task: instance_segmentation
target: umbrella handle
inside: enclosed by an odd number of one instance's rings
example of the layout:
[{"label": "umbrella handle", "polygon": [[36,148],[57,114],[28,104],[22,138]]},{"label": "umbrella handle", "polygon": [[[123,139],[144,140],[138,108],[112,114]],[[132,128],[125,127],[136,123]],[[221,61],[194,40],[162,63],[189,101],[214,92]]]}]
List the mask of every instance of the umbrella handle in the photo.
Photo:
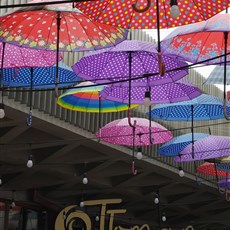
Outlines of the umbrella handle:
[{"label": "umbrella handle", "polygon": [[132,173],[133,175],[137,175],[137,169],[135,167],[135,161],[133,159],[132,164]]},{"label": "umbrella handle", "polygon": [[159,51],[158,54],[158,64],[160,76],[164,76],[165,74],[165,64],[162,59],[162,55]]},{"label": "umbrella handle", "polygon": [[226,193],[226,201],[230,201],[230,190],[227,190]]},{"label": "umbrella handle", "polygon": [[151,0],[147,0],[147,3],[146,7],[142,8],[144,9],[137,8],[136,4],[138,3],[132,4],[132,6],[133,10],[139,13],[141,13],[145,12],[150,8],[151,4]]},{"label": "umbrella handle", "polygon": [[132,125],[131,120],[131,110],[129,107],[128,112],[128,122],[129,126],[135,128],[136,126],[137,121],[135,119],[133,124]]}]

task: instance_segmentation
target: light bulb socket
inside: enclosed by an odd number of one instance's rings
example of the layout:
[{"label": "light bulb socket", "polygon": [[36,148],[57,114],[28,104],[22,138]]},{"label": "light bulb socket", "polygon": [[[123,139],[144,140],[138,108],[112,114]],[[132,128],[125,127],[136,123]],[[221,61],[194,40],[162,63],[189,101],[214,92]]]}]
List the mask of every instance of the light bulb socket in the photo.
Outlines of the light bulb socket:
[{"label": "light bulb socket", "polygon": [[5,105],[2,103],[0,103],[0,109],[4,110],[5,109]]},{"label": "light bulb socket", "polygon": [[170,6],[177,5],[178,5],[177,0],[170,0]]},{"label": "light bulb socket", "polygon": [[31,153],[28,157],[28,160],[33,160],[33,155]]},{"label": "light bulb socket", "polygon": [[145,94],[145,98],[149,98],[150,100],[150,91],[146,91]]},{"label": "light bulb socket", "polygon": [[142,148],[140,147],[138,147],[137,152],[143,153],[142,152]]},{"label": "light bulb socket", "polygon": [[180,165],[180,167],[178,167],[179,171],[183,171],[183,169]]}]

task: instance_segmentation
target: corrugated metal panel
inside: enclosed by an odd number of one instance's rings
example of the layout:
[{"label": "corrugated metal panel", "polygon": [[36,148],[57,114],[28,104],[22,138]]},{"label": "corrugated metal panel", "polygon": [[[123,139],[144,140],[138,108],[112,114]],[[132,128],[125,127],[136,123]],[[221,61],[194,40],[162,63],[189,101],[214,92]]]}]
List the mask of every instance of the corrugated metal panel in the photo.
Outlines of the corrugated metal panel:
[{"label": "corrugated metal panel", "polygon": [[[35,108],[57,118],[65,121],[84,129],[94,133],[98,130],[99,126],[99,115],[94,113],[86,113],[70,111],[57,106],[55,97],[54,92],[50,91],[44,91],[40,92],[34,92],[33,108]],[[189,76],[187,78],[199,86],[201,90],[209,94],[222,97],[222,93],[214,86],[207,85],[203,85],[204,80],[202,76],[194,70],[190,70]],[[173,131],[175,136],[185,133],[190,132],[190,128],[191,124],[187,122],[173,122],[157,121],[170,129],[174,128],[178,129],[188,127],[188,129],[184,130],[177,130]],[[156,146],[146,147],[144,148],[146,155],[156,159],[170,165],[175,165],[172,158],[164,157],[158,155],[157,152],[158,145]],[[63,54],[63,60],[67,65],[71,66],[85,54],[82,52],[75,52],[67,53],[67,52]],[[24,92],[18,91],[16,92],[11,92],[7,95],[16,101],[29,105],[29,92]],[[101,115],[102,126],[111,121],[117,119],[122,118],[127,116],[127,112],[120,112],[118,113],[110,113]],[[152,38],[145,33],[140,30],[132,30],[132,39],[154,42]],[[223,126],[215,126],[211,128],[214,135],[224,135],[229,136],[230,132],[230,128]],[[133,116],[145,117],[146,109],[142,106],[133,111]],[[26,3],[28,0],[3,0],[1,4],[13,4]],[[188,163],[183,166],[185,171],[194,172],[194,163]],[[208,132],[208,128],[203,128],[195,129],[195,132]],[[214,122],[196,122],[195,126],[196,125],[210,124]],[[2,9],[0,12],[2,14],[8,11],[6,9]],[[217,122],[222,122],[226,120],[220,120]],[[64,92],[61,89],[60,93]]]}]

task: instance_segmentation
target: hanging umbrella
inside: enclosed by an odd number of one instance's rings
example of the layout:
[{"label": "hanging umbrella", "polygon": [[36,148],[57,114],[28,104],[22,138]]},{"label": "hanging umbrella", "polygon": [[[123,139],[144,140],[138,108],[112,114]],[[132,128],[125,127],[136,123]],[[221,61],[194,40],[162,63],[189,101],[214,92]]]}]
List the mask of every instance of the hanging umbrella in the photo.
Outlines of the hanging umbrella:
[{"label": "hanging umbrella", "polygon": [[[134,128],[135,132],[133,131],[133,127],[130,127],[129,122],[129,118],[126,118],[115,120],[107,124],[103,127],[97,132],[96,136],[100,136],[101,140],[108,143],[121,145],[132,146],[134,143],[134,146],[147,146],[147,145],[164,143],[174,138],[171,132],[161,125],[155,122],[151,121],[151,129],[149,126],[149,119],[133,117],[131,120],[132,123],[136,123]],[[149,131],[151,131],[151,135],[152,139],[149,139]],[[134,142],[133,139],[133,134],[134,136]]]},{"label": "hanging umbrella", "polygon": [[[1,62],[2,57],[0,60],[0,66],[2,66],[2,68],[9,68],[34,67],[45,67],[52,66],[54,65],[56,61],[55,52],[53,51],[49,51],[39,50],[27,48],[20,47],[6,43],[2,42],[0,42],[0,54],[1,58],[3,53],[4,54],[3,63],[1,63],[2,61]],[[59,62],[62,58],[61,54],[59,54],[59,60],[58,58]]]},{"label": "hanging umbrella", "polygon": [[[157,7],[159,7],[159,22],[161,28],[175,27],[200,21],[206,20],[216,14],[230,6],[229,0],[218,1],[206,0],[194,1],[190,0],[186,1],[168,1],[162,0],[156,1],[146,0],[148,1],[132,0],[118,0],[114,1],[106,0],[95,0],[97,1],[79,2],[76,5],[79,9],[88,15],[93,19],[101,22],[124,28],[141,29],[152,29],[157,27],[157,22],[156,17],[157,11]],[[178,2],[179,16],[175,18],[178,15],[175,9]],[[169,11],[175,11],[171,12],[171,16]],[[171,10],[172,4],[173,6]]]},{"label": "hanging umbrella", "polygon": [[[29,87],[36,88],[55,88],[55,78],[56,66],[51,66],[53,67],[47,67],[25,68],[4,68],[2,74],[2,82],[3,86],[8,87],[16,87],[31,88]],[[65,87],[76,84],[77,82],[81,80],[81,79],[77,77],[70,67],[61,62],[59,62],[58,73],[59,71],[59,86],[61,87]],[[30,74],[32,70],[33,74]]]},{"label": "hanging umbrella", "polygon": [[220,163],[222,164],[217,164],[217,166],[216,166],[218,170],[221,170],[226,172],[230,172],[230,163]]},{"label": "hanging umbrella", "polygon": [[[221,66],[217,65],[212,71],[208,77],[205,81],[204,84],[223,84],[224,68],[224,67],[220,65]],[[230,66],[227,66],[227,75],[226,84],[230,85]]]},{"label": "hanging umbrella", "polygon": [[[152,118],[166,120],[187,121],[191,121],[193,116],[194,121],[195,120],[210,120],[219,119],[224,117],[223,112],[223,100],[217,97],[212,96],[204,94],[201,95],[189,101],[167,104],[156,105],[150,113],[147,114]],[[230,113],[230,103],[227,103],[227,111],[229,115]],[[191,111],[191,107],[193,104],[193,114]]]},{"label": "hanging umbrella", "polygon": [[199,173],[213,176],[217,176],[215,175],[222,177],[229,177],[230,175],[230,174],[220,170],[217,170],[214,165],[214,163],[210,163],[206,162],[205,163],[201,165],[198,167],[197,168],[197,172],[199,172]]},{"label": "hanging umbrella", "polygon": [[[121,28],[117,28],[97,22],[95,22],[77,9],[72,7],[71,3],[51,5],[45,5],[16,9],[15,11],[0,18],[0,38],[4,41],[26,47],[39,49],[52,50],[57,50],[57,48],[61,51],[84,51],[103,48],[116,45],[118,43],[124,40],[128,32]],[[45,2],[45,0],[36,0],[30,2],[33,3]],[[59,39],[59,43],[57,43],[57,39]],[[54,0],[56,1],[62,1],[60,0]],[[50,0],[50,2],[55,1]]]},{"label": "hanging umbrella", "polygon": [[[172,82],[167,84],[151,86],[150,93],[150,100],[151,104],[162,103],[171,103],[181,101],[190,100],[200,95],[201,93],[199,89],[185,79],[181,79],[176,82]],[[118,86],[114,84],[106,87],[101,91],[101,95],[106,99],[115,101],[119,102],[128,103],[129,99],[129,87],[122,86]],[[131,102],[134,103],[142,104],[145,98],[145,93],[148,89],[148,87],[142,86],[133,86],[131,90]]]},{"label": "hanging umbrella", "polygon": [[[188,133],[174,138],[160,147],[157,152],[158,154],[166,156],[175,156],[179,155],[182,150],[190,144],[192,143],[192,133]],[[194,141],[196,141],[203,138],[208,136],[208,134],[202,133],[194,133]]]},{"label": "hanging umbrella", "polygon": [[181,151],[179,156],[175,157],[175,161],[178,162],[192,161],[199,160],[209,159],[222,157],[226,156],[230,156],[230,137],[220,136],[209,135],[209,136],[196,141],[193,147],[191,143]]},{"label": "hanging umbrella", "polygon": [[[100,86],[92,86],[95,84],[91,82],[84,82],[77,85],[77,88],[71,89],[66,91],[66,92],[59,96],[57,103],[62,107],[68,109],[76,111],[85,112],[116,112],[126,110],[128,109],[128,105],[123,103],[106,100],[102,97],[101,97],[100,93],[102,89],[106,87],[102,85]],[[137,106],[139,105],[131,105],[131,109]]]},{"label": "hanging umbrella", "polygon": [[[182,58],[184,60],[194,63],[207,60],[206,64],[224,63],[224,58],[223,56],[217,59],[211,60],[206,59],[214,58],[220,55],[223,55],[225,50],[225,33],[230,31],[229,23],[230,25],[230,14],[218,14],[208,20],[180,27],[176,29],[165,38],[161,41],[161,45],[162,53]],[[227,50],[230,50],[230,40],[228,40],[227,45]],[[227,61],[230,61],[230,57],[228,57]],[[223,77],[221,82],[223,84]]]},{"label": "hanging umbrella", "polygon": [[[102,24],[97,22],[93,22],[90,18],[75,8],[72,8],[72,3],[68,3],[64,4],[35,6],[16,9],[13,13],[0,17],[0,40],[10,43],[30,48],[50,50],[56,50],[57,54],[59,51],[83,51],[108,47],[112,45],[113,46],[125,39],[128,32],[120,28],[115,28],[109,25]],[[58,69],[57,67],[56,76],[56,97],[58,94]],[[31,2],[34,3],[44,2],[44,0],[36,0]],[[58,60],[55,61],[58,68]]]},{"label": "hanging umbrella", "polygon": [[[158,85],[173,82],[178,80],[188,74],[188,70],[184,68],[188,65],[184,62],[180,62],[166,56],[162,56],[164,62],[166,66],[166,72],[164,76],[157,74],[159,69],[158,62],[158,55],[157,51],[155,47],[152,43],[132,40],[126,40],[119,44],[115,47],[94,52],[91,53],[83,57],[76,63],[72,67],[75,73],[80,77],[87,80],[94,81],[99,81],[103,83],[110,82],[116,82],[120,80],[126,81],[118,84],[124,86],[128,86],[129,84],[126,80],[129,80],[129,78],[135,78],[143,74],[146,77],[132,80],[132,86],[147,86]],[[168,70],[184,67],[183,69],[172,71]]]},{"label": "hanging umbrella", "polygon": [[229,189],[230,187],[230,178],[226,178],[228,179],[223,179],[218,182],[219,188],[225,189]]}]

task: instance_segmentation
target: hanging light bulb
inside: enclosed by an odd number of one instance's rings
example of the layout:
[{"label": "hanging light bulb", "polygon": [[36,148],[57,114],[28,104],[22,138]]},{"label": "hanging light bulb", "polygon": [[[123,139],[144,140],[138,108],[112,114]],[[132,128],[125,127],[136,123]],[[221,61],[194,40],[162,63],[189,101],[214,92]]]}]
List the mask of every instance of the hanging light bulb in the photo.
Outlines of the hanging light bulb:
[{"label": "hanging light bulb", "polygon": [[83,179],[82,178],[82,182],[84,185],[88,184],[88,179],[85,172]]},{"label": "hanging light bulb", "polygon": [[159,197],[157,192],[155,195],[154,203],[156,204],[159,204]]},{"label": "hanging light bulb", "polygon": [[14,201],[15,200],[12,200],[11,207],[12,208],[14,208],[16,205]]},{"label": "hanging light bulb", "polygon": [[144,157],[143,156],[142,152],[141,147],[138,147],[138,150],[136,156],[137,159],[140,160]]},{"label": "hanging light bulb", "polygon": [[0,103],[0,119],[3,119],[5,116],[4,104],[2,103]]},{"label": "hanging light bulb", "polygon": [[95,220],[96,221],[98,222],[100,220],[99,215],[96,215]]},{"label": "hanging light bulb", "polygon": [[178,173],[180,177],[184,177],[185,175],[184,171],[183,171],[182,167],[179,167],[179,173]]},{"label": "hanging light bulb", "polygon": [[28,168],[32,168],[33,166],[33,159],[32,161],[33,156],[30,154],[28,158],[27,165]]},{"label": "hanging light bulb", "polygon": [[2,177],[0,175],[0,185],[2,185]]},{"label": "hanging light bulb", "polygon": [[83,208],[85,204],[84,205],[84,201],[81,201],[80,203],[80,207]]},{"label": "hanging light bulb", "polygon": [[151,105],[150,92],[151,91],[146,91],[145,94],[144,102],[143,102],[145,107],[149,107]]},{"label": "hanging light bulb", "polygon": [[164,212],[162,215],[162,221],[165,222],[166,221],[166,217]]},{"label": "hanging light bulb", "polygon": [[179,8],[177,4],[177,0],[171,0],[170,3],[171,8],[170,9],[170,15],[172,18],[176,18],[180,16],[180,12]]}]

